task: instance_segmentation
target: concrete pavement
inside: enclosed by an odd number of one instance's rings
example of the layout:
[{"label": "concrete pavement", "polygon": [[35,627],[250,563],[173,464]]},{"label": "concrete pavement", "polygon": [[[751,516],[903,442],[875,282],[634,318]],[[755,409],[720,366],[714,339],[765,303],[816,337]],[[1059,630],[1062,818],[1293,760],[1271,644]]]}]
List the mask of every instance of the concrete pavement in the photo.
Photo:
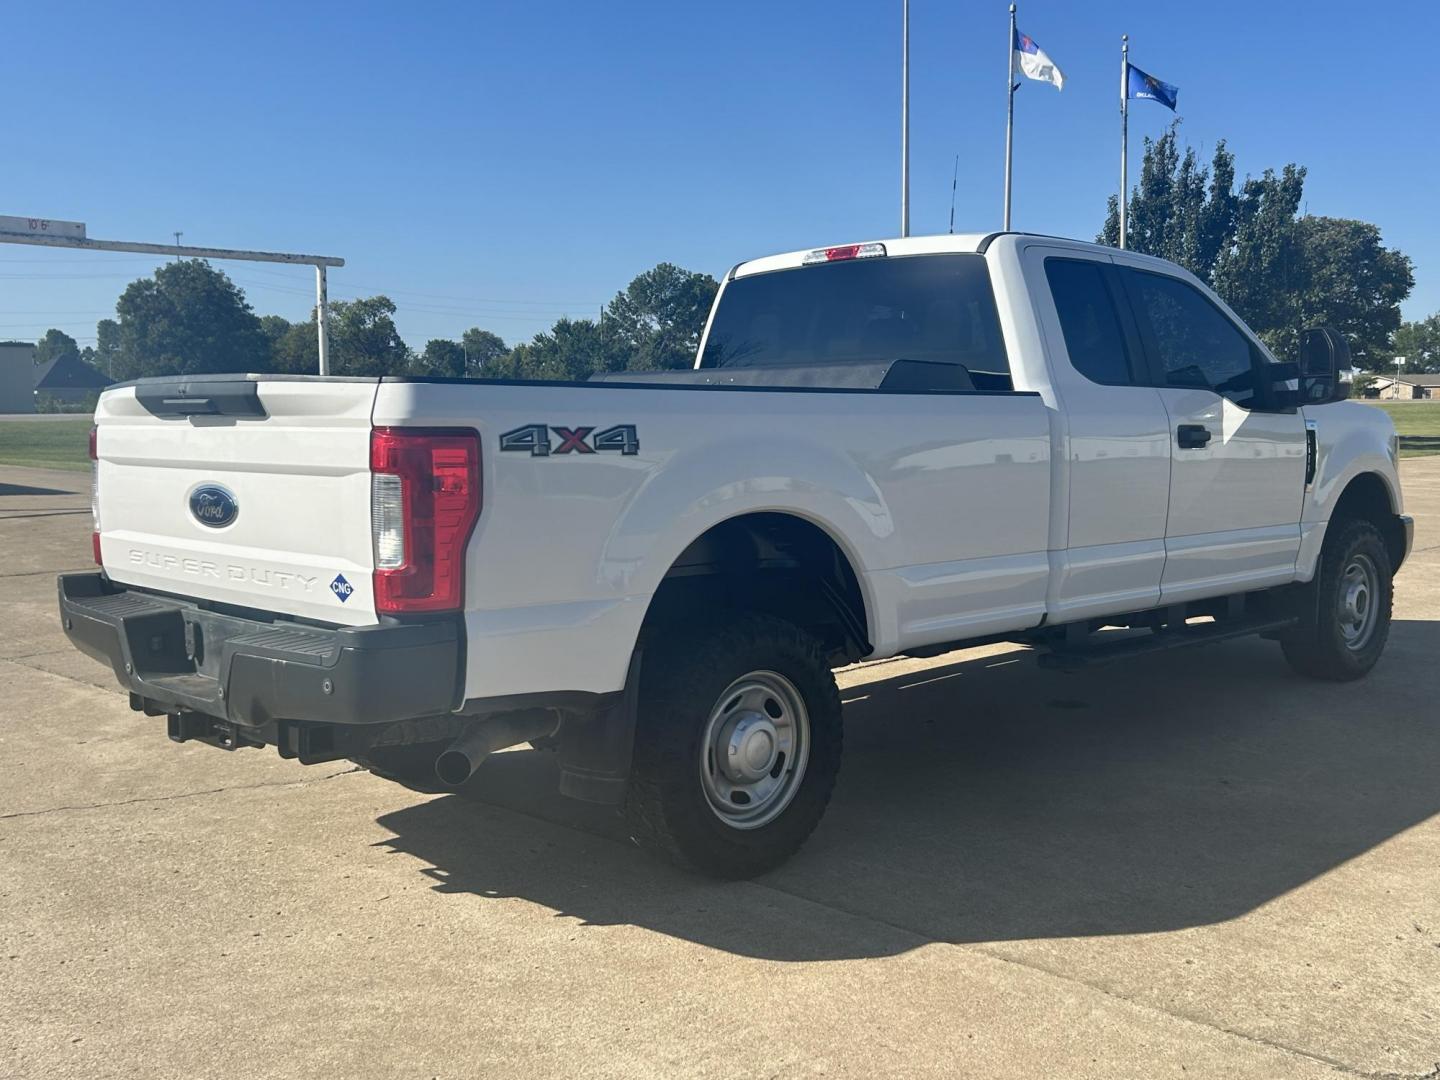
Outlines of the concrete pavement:
[{"label": "concrete pavement", "polygon": [[1396,625],[1382,666],[1358,685],[1314,685],[1288,673],[1273,643],[1245,641],[1068,675],[1041,671],[1009,646],[858,666],[843,673],[848,756],[829,816],[796,860],[756,883],[719,884],[677,873],[630,848],[614,815],[554,796],[551,760],[536,751],[497,755],[461,796],[422,796],[341,764],[300,767],[267,751],[226,752],[165,741],[162,722],[131,713],[107,670],[67,647],[54,616],[54,573],[89,563],[87,477],[0,467],[0,865],[0,1075],[21,1077],[524,1076],[1418,1077],[1440,1075],[1440,457],[1402,465],[1418,546],[1397,582]]}]

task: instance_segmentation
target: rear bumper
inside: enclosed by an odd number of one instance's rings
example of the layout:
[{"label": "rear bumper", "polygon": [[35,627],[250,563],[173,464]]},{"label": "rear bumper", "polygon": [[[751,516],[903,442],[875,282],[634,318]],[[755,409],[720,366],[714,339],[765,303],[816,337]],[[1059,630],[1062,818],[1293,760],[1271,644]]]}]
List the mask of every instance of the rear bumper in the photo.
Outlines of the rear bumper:
[{"label": "rear bumper", "polygon": [[207,611],[192,602],[119,586],[97,571],[62,575],[58,581],[60,614],[67,637],[83,652],[109,665],[137,708],[156,714],[197,713],[252,729],[290,720],[341,725],[374,725],[447,714],[460,705],[462,637],[458,619],[367,627],[321,628],[282,621],[270,622]]}]

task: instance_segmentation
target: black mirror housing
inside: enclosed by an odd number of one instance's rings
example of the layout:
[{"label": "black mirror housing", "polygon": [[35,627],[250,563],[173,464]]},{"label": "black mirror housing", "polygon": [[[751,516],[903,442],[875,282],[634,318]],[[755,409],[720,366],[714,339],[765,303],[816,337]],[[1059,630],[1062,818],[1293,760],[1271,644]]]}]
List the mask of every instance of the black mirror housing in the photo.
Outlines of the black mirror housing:
[{"label": "black mirror housing", "polygon": [[1302,332],[1299,362],[1299,402],[1303,405],[1316,405],[1342,400],[1348,397],[1349,388],[1344,379],[1351,367],[1351,355],[1347,341],[1342,334],[1330,327],[1313,327]]}]

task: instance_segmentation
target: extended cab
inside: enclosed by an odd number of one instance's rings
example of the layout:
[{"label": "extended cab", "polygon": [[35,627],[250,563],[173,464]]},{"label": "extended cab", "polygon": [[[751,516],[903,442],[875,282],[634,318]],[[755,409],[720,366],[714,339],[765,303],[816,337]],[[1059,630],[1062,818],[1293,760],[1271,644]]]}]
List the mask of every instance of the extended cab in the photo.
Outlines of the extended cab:
[{"label": "extended cab", "polygon": [[60,577],[60,616],[75,645],[112,666],[137,712],[166,717],[170,737],[230,748],[270,745],[304,763],[348,757],[410,784],[463,784],[490,751],[530,741],[555,748],[567,795],[624,804],[640,841],[717,875],[752,875],[793,853],[821,818],[841,763],[841,708],[831,667],[859,660],[1009,639],[1033,646],[1044,663],[1072,665],[1257,632],[1277,639],[1292,667],[1317,678],[1355,679],[1374,665],[1388,637],[1393,575],[1409,550],[1392,427],[1384,412],[1344,400],[1345,343],[1330,331],[1308,332],[1299,362],[1282,365],[1215,295],[1178,266],[1080,242],[1009,233],[900,239],[785,254],[740,264],[725,277],[692,371],[604,376],[583,384],[240,375],[142,380],[107,390],[95,413],[95,571]]}]

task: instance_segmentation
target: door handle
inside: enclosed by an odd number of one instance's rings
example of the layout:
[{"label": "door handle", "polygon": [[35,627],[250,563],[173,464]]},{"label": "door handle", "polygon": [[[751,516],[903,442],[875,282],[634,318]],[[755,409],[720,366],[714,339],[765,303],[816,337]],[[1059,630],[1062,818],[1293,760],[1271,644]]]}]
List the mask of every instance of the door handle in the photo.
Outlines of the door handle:
[{"label": "door handle", "polygon": [[1203,424],[1182,424],[1177,427],[1177,444],[1180,449],[1201,449],[1206,447],[1211,439],[1211,432]]}]

